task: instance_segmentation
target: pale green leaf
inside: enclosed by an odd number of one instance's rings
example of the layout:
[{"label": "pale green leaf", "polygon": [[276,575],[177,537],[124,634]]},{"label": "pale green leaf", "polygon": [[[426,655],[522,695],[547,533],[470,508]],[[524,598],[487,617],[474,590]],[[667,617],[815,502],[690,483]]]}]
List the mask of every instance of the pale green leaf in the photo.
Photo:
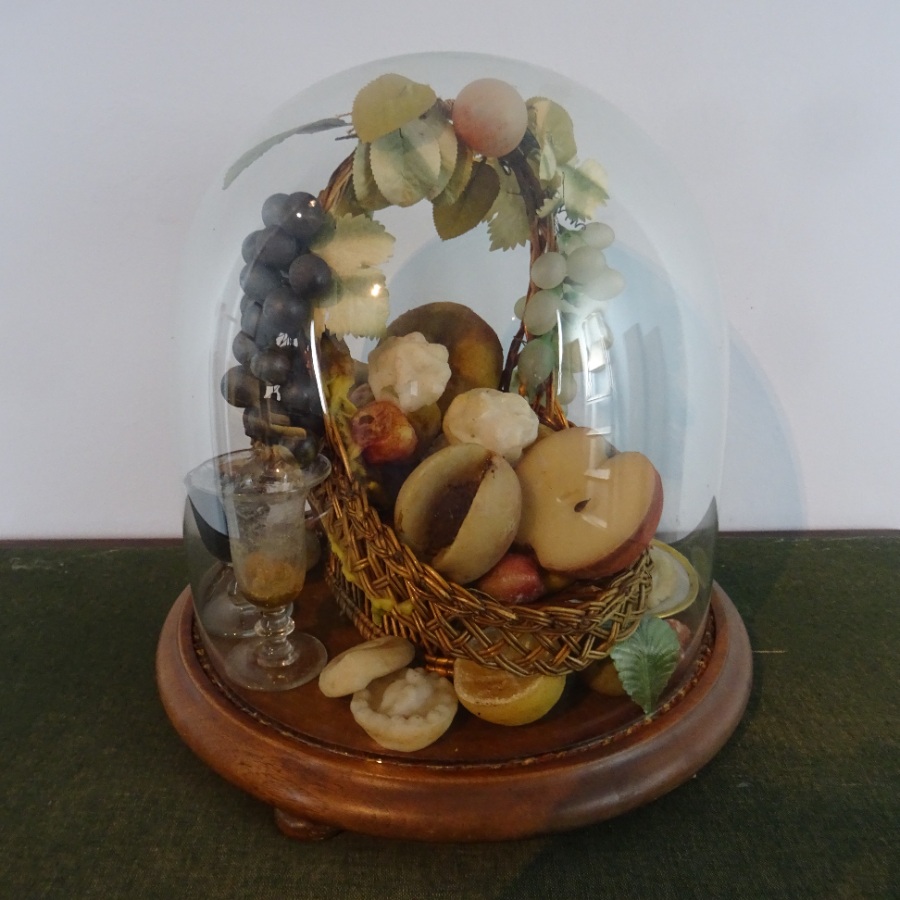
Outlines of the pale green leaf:
[{"label": "pale green leaf", "polygon": [[438,98],[432,88],[395,73],[387,73],[375,79],[360,90],[354,100],[351,116],[353,125],[360,140],[367,143],[371,143],[397,129],[428,111]]},{"label": "pale green leaf", "polygon": [[536,212],[537,218],[544,218],[558,211],[562,204],[562,199],[558,195],[554,195],[547,198],[542,205]]},{"label": "pale green leaf", "polygon": [[547,147],[551,148],[557,164],[568,164],[577,153],[572,120],[563,107],[551,100],[540,97],[534,97],[527,101],[529,117],[529,126],[543,152]]},{"label": "pale green leaf", "polygon": [[439,141],[426,121],[416,118],[402,127],[379,138],[371,144],[369,158],[373,175],[380,191],[390,203],[403,207],[409,206],[430,195],[439,181],[441,174],[441,150]]},{"label": "pale green leaf", "polygon": [[474,164],[474,152],[465,144],[457,139],[457,152],[454,170],[448,182],[440,194],[433,198],[434,205],[452,204],[458,201],[467,186],[472,175]]},{"label": "pale green leaf", "polygon": [[355,197],[360,207],[365,210],[374,211],[385,208],[391,204],[381,193],[373,177],[369,157],[370,145],[359,142],[354,152],[352,185]]},{"label": "pale green leaf", "polygon": [[433,210],[433,218],[436,231],[443,240],[448,240],[461,235],[474,228],[484,219],[496,200],[500,186],[497,172],[488,163],[480,162],[474,168],[470,179],[455,203],[435,204]]},{"label": "pale green leaf", "polygon": [[488,222],[488,230],[491,240],[490,249],[495,250],[499,249],[506,250],[527,244],[530,238],[530,226],[524,201],[519,195],[507,195],[495,205],[495,214]]},{"label": "pale green leaf", "polygon": [[635,631],[627,638],[614,644],[610,654],[622,685],[632,699],[649,715],[653,710],[679,662],[681,649],[676,633],[665,621],[649,614],[643,618]]},{"label": "pale green leaf", "polygon": [[348,216],[331,219],[319,234],[311,249],[324,260],[332,270],[334,277],[331,292],[317,304],[316,315],[318,324],[341,336],[351,334],[363,337],[379,337],[385,329],[389,310],[389,297],[384,276],[379,267],[391,256],[395,238],[387,232],[383,225],[364,215]]},{"label": "pale green leaf", "polygon": [[500,188],[495,201],[487,216],[489,234],[491,239],[490,250],[511,249],[529,242],[531,231],[526,205],[515,176],[497,164],[495,170],[499,176]]},{"label": "pale green leaf", "polygon": [[560,167],[563,175],[562,190],[562,198],[568,217],[573,221],[583,221],[592,219],[597,206],[605,203],[608,198],[607,188],[608,184],[606,172],[600,164],[592,160],[587,160],[576,167],[568,164]]},{"label": "pale green leaf", "polygon": [[324,259],[338,278],[352,277],[359,269],[379,266],[391,257],[395,240],[383,225],[364,215],[352,216],[348,215],[333,219],[323,228],[311,246],[311,250]]},{"label": "pale green leaf", "polygon": [[432,200],[443,192],[449,183],[456,169],[457,160],[459,153],[459,142],[451,122],[434,106],[423,119],[437,139],[440,155],[440,169],[439,174],[431,190],[426,196]]},{"label": "pale green leaf", "polygon": [[315,311],[317,326],[326,328],[338,337],[349,335],[377,339],[384,334],[389,313],[389,294],[383,274],[378,269],[366,267],[358,270],[354,275],[335,281],[328,296],[318,302]]},{"label": "pale green leaf", "polygon": [[269,138],[252,148],[241,156],[227,171],[224,177],[223,189],[228,188],[241,172],[272,148],[293,135],[310,134],[346,126],[346,122],[340,118],[325,118],[281,133]]},{"label": "pale green leaf", "polygon": [[539,180],[545,184],[553,179],[557,173],[557,161],[552,144],[547,143],[542,149],[539,166],[538,173]]}]

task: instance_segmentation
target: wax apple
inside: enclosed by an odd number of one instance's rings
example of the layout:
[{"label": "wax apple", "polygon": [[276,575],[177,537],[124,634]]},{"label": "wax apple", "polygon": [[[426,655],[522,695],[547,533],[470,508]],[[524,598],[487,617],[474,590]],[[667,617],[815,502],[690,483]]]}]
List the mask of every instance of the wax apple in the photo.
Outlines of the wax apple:
[{"label": "wax apple", "polygon": [[516,543],[532,549],[542,567],[579,578],[597,578],[611,575],[633,564],[650,543],[661,516],[663,495],[660,476],[648,458],[637,452],[616,452],[603,436],[582,426],[559,431],[539,441],[526,451],[516,470],[522,488],[523,506]]},{"label": "wax apple", "polygon": [[532,556],[523,553],[509,552],[503,556],[496,565],[476,582],[475,587],[500,602],[512,605],[531,602],[538,599],[546,593],[546,588],[539,568]]}]

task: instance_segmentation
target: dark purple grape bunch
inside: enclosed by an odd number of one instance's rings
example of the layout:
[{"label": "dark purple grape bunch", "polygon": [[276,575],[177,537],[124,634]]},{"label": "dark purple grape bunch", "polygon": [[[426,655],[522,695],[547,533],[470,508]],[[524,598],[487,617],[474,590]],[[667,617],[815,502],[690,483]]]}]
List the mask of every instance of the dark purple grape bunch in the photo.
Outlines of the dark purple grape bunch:
[{"label": "dark purple grape bunch", "polygon": [[321,449],[324,437],[323,415],[312,367],[310,344],[312,314],[315,303],[327,294],[332,284],[332,272],[323,259],[310,251],[309,246],[324,224],[327,215],[313,195],[301,192],[290,194],[274,194],[262,206],[262,228],[249,234],[243,242],[242,255],[245,264],[239,276],[244,295],[240,305],[241,329],[232,342],[232,351],[237,364],[224,374],[220,389],[229,403],[244,410],[243,420],[246,434],[254,441],[287,446],[302,465],[310,462]]}]

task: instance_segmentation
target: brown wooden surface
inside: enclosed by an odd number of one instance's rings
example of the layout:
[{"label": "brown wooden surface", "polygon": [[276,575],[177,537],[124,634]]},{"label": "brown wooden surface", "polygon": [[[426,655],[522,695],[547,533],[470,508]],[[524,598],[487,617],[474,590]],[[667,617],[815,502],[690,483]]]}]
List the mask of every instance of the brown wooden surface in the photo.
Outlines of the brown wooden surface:
[{"label": "brown wooden surface", "polygon": [[[347,699],[325,699],[314,682],[281,694],[240,691],[222,680],[219,652],[227,649],[227,642],[201,643],[196,632],[190,590],[185,590],[172,607],[160,637],[157,655],[157,683],[167,714],[181,737],[205,763],[235,785],[275,807],[278,826],[293,836],[314,839],[345,829],[380,836],[437,841],[500,840],[571,829],[619,815],[659,797],[688,779],[716,754],[739,723],[749,696],[752,674],[751,650],[742,621],[727,596],[716,586],[705,643],[676,677],[663,711],[647,721],[630,701],[598,697],[571,676],[562,702],[540,723],[509,729],[482,722],[461,710],[449,731],[437,743],[413,754],[400,754],[378,748],[353,721]],[[306,602],[295,613],[299,627],[323,638],[331,656],[360,639],[340,615],[321,583],[312,583]]]}]

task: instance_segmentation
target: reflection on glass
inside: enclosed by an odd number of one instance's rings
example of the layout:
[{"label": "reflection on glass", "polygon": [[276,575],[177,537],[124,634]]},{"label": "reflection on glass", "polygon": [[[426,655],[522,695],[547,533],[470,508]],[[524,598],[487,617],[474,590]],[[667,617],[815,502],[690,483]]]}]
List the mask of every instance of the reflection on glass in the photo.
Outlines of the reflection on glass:
[{"label": "reflection on glass", "polygon": [[223,486],[233,468],[252,457],[251,451],[243,450],[209,459],[188,473],[185,479],[188,506],[198,535],[207,551],[222,564],[204,579],[200,597],[195,592],[194,601],[202,626],[213,637],[236,638],[252,636],[259,616],[257,609],[244,598],[238,588],[231,564],[231,555],[224,507],[222,502]]},{"label": "reflection on glass", "polygon": [[330,464],[325,456],[318,456],[309,466],[301,466],[281,447],[256,445],[255,455],[225,487],[224,500],[233,567],[241,592],[260,612],[255,629],[257,639],[239,642],[227,657],[226,667],[229,677],[245,687],[256,690],[288,690],[317,677],[327,659],[325,647],[312,635],[297,633],[291,615],[292,604],[301,599],[307,568],[307,549],[305,515],[309,491],[329,475]]}]

